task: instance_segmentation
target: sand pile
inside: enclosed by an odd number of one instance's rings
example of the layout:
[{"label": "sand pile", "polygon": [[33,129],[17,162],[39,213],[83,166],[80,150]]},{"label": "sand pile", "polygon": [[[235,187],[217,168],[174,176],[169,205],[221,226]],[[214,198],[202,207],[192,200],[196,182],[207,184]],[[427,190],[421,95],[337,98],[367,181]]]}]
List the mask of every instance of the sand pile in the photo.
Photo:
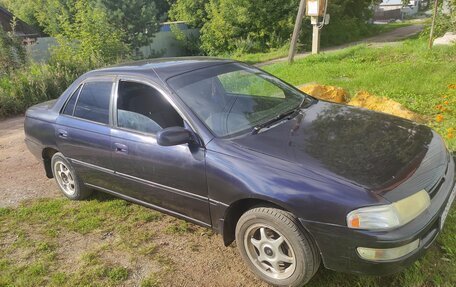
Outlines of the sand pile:
[{"label": "sand pile", "polygon": [[326,85],[311,84],[299,87],[299,89],[310,95],[320,99],[337,103],[344,103],[353,106],[360,107],[397,116],[419,122],[423,120],[421,116],[409,110],[396,101],[383,97],[376,96],[366,91],[361,91],[355,94],[355,96],[350,99],[349,93],[342,88]]}]

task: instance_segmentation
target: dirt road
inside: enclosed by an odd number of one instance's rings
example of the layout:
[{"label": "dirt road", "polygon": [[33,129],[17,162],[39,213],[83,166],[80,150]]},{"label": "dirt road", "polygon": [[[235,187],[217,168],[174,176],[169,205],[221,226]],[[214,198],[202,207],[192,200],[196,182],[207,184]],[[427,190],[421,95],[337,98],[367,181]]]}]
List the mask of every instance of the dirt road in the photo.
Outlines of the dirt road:
[{"label": "dirt road", "polygon": [[[366,44],[378,47],[387,45],[391,45],[405,39],[413,36],[417,34],[423,30],[424,25],[420,24],[415,24],[409,26],[401,27],[388,32],[383,33],[375,36],[363,39],[359,41],[332,47],[322,49],[322,52],[328,52],[335,51],[359,44]],[[287,61],[286,57],[256,64],[259,67],[268,65]],[[304,53],[296,54],[295,59],[300,59],[312,55],[308,52]]]},{"label": "dirt road", "polygon": [[24,142],[23,121],[24,117],[18,117],[7,120],[0,121],[0,207],[12,206],[16,206],[22,201],[28,199],[59,196],[58,190],[53,180],[46,179],[41,163],[28,150]]}]

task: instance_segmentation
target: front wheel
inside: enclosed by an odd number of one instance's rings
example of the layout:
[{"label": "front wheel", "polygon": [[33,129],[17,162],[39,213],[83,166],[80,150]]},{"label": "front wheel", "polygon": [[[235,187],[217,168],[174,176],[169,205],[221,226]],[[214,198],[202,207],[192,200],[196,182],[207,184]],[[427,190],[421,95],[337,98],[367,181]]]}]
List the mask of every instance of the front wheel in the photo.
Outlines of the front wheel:
[{"label": "front wheel", "polygon": [[316,272],[320,264],[320,258],[317,247],[310,237],[299,225],[296,218],[291,213],[278,209],[273,208],[259,207],[250,210],[243,214],[239,220],[236,227],[236,242],[242,257],[247,264],[254,273],[263,280],[276,286],[302,286],[308,282]]},{"label": "front wheel", "polygon": [[81,200],[87,198],[91,194],[91,190],[87,188],[77,175],[74,169],[71,165],[69,161],[63,156],[63,154],[58,152],[54,154],[51,160],[51,163],[53,175],[60,189],[67,198],[74,200]]}]

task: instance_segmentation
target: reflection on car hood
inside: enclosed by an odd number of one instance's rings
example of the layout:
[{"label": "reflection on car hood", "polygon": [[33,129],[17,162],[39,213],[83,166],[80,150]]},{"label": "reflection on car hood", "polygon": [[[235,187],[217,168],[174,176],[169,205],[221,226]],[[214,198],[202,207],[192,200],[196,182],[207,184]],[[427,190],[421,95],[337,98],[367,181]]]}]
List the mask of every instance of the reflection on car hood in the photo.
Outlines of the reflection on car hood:
[{"label": "reflection on car hood", "polygon": [[[234,142],[246,148],[300,165],[305,169],[311,170],[327,177],[331,177],[350,182],[381,194],[393,189],[408,179],[418,168],[428,152],[431,142],[435,138],[431,129],[404,119],[362,109],[320,101],[307,109],[303,109],[301,113],[293,119],[264,131],[258,134],[235,139]],[[440,152],[443,147],[439,146]]]}]

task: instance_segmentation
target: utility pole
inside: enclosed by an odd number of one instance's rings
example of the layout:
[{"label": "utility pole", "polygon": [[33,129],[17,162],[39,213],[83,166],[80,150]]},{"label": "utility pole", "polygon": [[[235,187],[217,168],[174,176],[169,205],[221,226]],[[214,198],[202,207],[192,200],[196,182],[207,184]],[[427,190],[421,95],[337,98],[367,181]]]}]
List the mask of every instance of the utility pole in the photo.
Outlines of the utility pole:
[{"label": "utility pole", "polygon": [[437,14],[438,4],[438,0],[435,0],[434,5],[434,9],[432,22],[431,26],[429,42],[429,49],[431,49],[433,45],[433,36],[435,24],[435,22]]},{"label": "utility pole", "polygon": [[313,27],[312,40],[312,54],[318,54],[320,51],[320,33],[321,29],[318,25],[318,16],[312,16],[311,19],[311,23]]},{"label": "utility pole", "polygon": [[300,0],[300,4],[298,10],[293,33],[290,45],[289,53],[288,58],[288,62],[291,63],[293,62],[296,51],[297,42],[300,32],[304,15],[305,9],[306,0]]},{"label": "utility pole", "polygon": [[[320,51],[320,40],[321,30],[325,24],[329,24],[329,14],[327,14],[328,0],[307,0],[307,6],[306,15],[311,17],[311,23],[313,27],[312,32],[313,30],[312,37],[312,54],[318,54]],[[321,16],[322,18],[321,22],[319,22]]]}]

